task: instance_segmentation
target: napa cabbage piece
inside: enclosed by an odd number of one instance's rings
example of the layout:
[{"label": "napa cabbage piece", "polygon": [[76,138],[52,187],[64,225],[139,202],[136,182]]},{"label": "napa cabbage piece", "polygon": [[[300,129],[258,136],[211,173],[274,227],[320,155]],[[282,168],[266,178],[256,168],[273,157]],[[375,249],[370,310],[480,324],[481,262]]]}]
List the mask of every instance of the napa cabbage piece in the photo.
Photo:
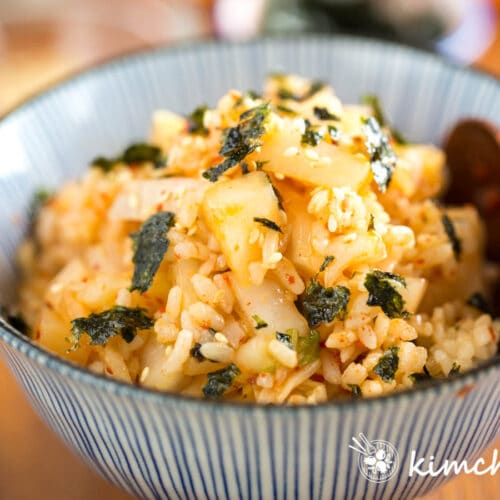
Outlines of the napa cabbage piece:
[{"label": "napa cabbage piece", "polygon": [[278,198],[268,177],[265,173],[256,171],[232,180],[220,180],[207,190],[202,203],[201,212],[208,227],[219,243],[229,266],[243,285],[251,284],[248,269],[249,263],[261,260],[262,256],[262,249],[258,240],[254,241],[250,238],[252,231],[258,230],[267,231],[274,231],[259,224],[259,219],[266,219],[281,227],[281,217]]},{"label": "napa cabbage piece", "polygon": [[116,220],[143,221],[155,212],[157,207],[161,206],[162,210],[177,212],[185,200],[189,197],[191,201],[195,203],[200,201],[204,191],[209,185],[208,181],[182,177],[172,177],[152,180],[133,180],[129,181],[115,199],[108,213],[109,218]]},{"label": "napa cabbage piece", "polygon": [[249,156],[247,160],[262,161],[268,161],[264,167],[266,171],[294,179],[309,185],[317,185],[329,187],[350,187],[356,191],[369,184],[373,178],[368,159],[354,155],[325,140],[319,140],[316,146],[303,145],[303,135],[304,131],[303,120],[284,118],[273,115],[262,138],[262,146]]},{"label": "napa cabbage piece", "polygon": [[313,227],[314,219],[312,215],[307,212],[307,205],[308,197],[298,192],[288,189],[284,190],[280,185],[278,188],[283,196],[284,204],[288,220],[289,239],[285,255],[297,268],[304,277],[309,278],[315,275],[323,262],[324,257],[315,250],[312,244]]},{"label": "napa cabbage piece", "polygon": [[248,372],[260,373],[263,372],[273,372],[276,368],[278,363],[277,362],[268,349],[269,344],[274,337],[274,335],[269,333],[265,334],[259,333],[241,345],[235,354],[235,362],[239,367]]},{"label": "napa cabbage piece", "polygon": [[[270,334],[274,336],[276,332],[285,332],[290,329],[297,329],[299,336],[308,335],[309,329],[306,320],[299,312],[296,307],[294,302],[297,298],[292,294],[286,292],[274,279],[266,277],[261,285],[242,286],[238,279],[236,279],[235,273],[229,272],[227,275],[229,283],[235,294],[238,304],[239,311],[246,320],[247,324],[260,334]],[[254,315],[265,321],[266,326],[255,330],[256,321],[255,323]]]}]

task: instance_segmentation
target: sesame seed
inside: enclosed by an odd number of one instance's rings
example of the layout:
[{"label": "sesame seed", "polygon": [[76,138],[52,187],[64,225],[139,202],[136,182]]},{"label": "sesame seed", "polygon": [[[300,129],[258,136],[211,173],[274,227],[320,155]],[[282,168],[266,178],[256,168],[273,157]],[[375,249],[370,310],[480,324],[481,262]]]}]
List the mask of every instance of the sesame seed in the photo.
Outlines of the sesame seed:
[{"label": "sesame seed", "polygon": [[150,367],[148,366],[146,366],[142,371],[140,375],[140,379],[139,380],[142,385],[146,380],[150,372]]},{"label": "sesame seed", "polygon": [[319,159],[319,156],[317,152],[311,149],[306,149],[304,153],[304,154],[309,160],[316,161]]},{"label": "sesame seed", "polygon": [[271,263],[277,263],[281,261],[283,257],[282,253],[278,252],[275,252],[270,256],[269,261]]},{"label": "sesame seed", "polygon": [[214,340],[217,340],[215,341],[223,343],[227,344],[228,342],[228,340],[226,336],[219,332],[216,332],[214,336]]},{"label": "sesame seed", "polygon": [[298,148],[293,146],[291,146],[286,149],[283,154],[284,154],[285,157],[289,157],[296,156],[299,152]]},{"label": "sesame seed", "polygon": [[62,290],[63,286],[63,284],[61,283],[55,283],[50,286],[50,290],[52,293],[56,293]]},{"label": "sesame seed", "polygon": [[139,199],[138,195],[134,193],[129,195],[128,200],[130,208],[137,208],[139,205]]},{"label": "sesame seed", "polygon": [[338,226],[337,223],[336,218],[332,215],[330,215],[328,219],[328,230],[333,233],[334,232],[336,231]]},{"label": "sesame seed", "polygon": [[251,230],[249,237],[249,244],[252,244],[258,241],[260,235],[260,231],[257,229],[255,228]]}]

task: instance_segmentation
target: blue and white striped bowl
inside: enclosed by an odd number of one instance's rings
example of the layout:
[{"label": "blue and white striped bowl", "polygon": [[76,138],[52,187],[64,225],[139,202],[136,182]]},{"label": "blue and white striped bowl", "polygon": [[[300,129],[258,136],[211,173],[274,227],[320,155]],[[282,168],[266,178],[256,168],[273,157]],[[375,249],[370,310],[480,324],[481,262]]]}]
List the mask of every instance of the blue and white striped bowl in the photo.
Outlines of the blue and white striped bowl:
[{"label": "blue and white striped bowl", "polygon": [[[445,476],[408,476],[412,449],[418,457],[433,457],[438,466],[445,458],[459,460],[475,458],[500,432],[500,366],[498,357],[483,367],[442,383],[430,383],[412,391],[370,400],[325,403],[316,407],[260,407],[202,401],[140,389],[97,376],[46,353],[3,322],[0,326],[0,351],[34,406],[50,426],[96,471],[140,498],[276,499],[351,499],[410,498],[422,495],[447,480]],[[80,175],[92,156],[114,153],[133,140],[144,138],[153,109],[164,108],[186,113],[202,102],[213,104],[227,88],[258,88],[269,71],[293,72],[330,81],[344,101],[355,102],[365,92],[377,93],[396,125],[415,141],[438,141],[449,126],[462,116],[477,116],[496,121],[500,115],[500,84],[490,77],[451,66],[430,55],[394,45],[346,37],[331,38],[309,37],[289,39],[267,39],[241,45],[206,43],[157,50],[120,59],[75,77],[18,108],[0,123],[0,294],[7,299],[15,287],[14,252],[24,229],[12,222],[25,211],[31,194],[39,186],[55,186],[65,179]],[[348,448],[352,437],[363,433],[369,440],[384,440],[393,444],[399,454],[399,467],[391,479],[377,483],[365,479],[358,467],[359,454]]]}]

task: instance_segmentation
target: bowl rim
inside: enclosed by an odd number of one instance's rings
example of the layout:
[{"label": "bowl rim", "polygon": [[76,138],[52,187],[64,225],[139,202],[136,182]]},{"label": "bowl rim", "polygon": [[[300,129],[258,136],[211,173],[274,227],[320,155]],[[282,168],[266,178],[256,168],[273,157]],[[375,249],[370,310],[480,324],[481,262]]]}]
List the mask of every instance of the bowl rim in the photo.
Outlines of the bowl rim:
[{"label": "bowl rim", "polygon": [[[226,400],[212,400],[144,387],[125,382],[95,373],[86,368],[64,359],[42,347],[7,323],[0,315],[0,339],[22,354],[37,363],[63,376],[69,377],[76,382],[82,382],[115,395],[154,401],[161,404],[182,404],[199,408],[224,409],[247,411],[295,412],[301,410],[318,411],[384,404],[388,401],[401,401],[414,397],[415,393],[432,392],[436,394],[456,391],[465,386],[472,385],[500,368],[500,352],[474,369],[445,378],[425,380],[413,387],[371,398],[345,398],[330,400],[314,405],[301,404],[291,405],[264,404]],[[135,49],[102,60],[66,75],[17,103],[0,116],[0,126],[16,117],[17,113],[26,111],[33,105],[74,84],[96,76],[101,72],[147,57],[153,57],[167,53],[192,52],[209,45],[216,47],[252,46],[287,41],[293,43],[297,41],[329,41],[338,40],[349,43],[375,45],[380,49],[398,48],[408,54],[432,60],[437,64],[459,73],[473,74],[485,80],[490,80],[498,84],[500,79],[491,74],[476,68],[463,67],[438,55],[406,45],[364,36],[316,34],[301,34],[297,35],[267,35],[243,42],[220,41],[211,37]]]}]

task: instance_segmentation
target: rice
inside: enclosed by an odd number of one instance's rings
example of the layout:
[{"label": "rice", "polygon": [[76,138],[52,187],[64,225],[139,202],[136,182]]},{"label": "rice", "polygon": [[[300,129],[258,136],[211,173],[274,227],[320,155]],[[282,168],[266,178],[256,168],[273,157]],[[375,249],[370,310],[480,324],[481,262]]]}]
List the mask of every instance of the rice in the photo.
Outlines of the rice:
[{"label": "rice", "polygon": [[[445,208],[432,201],[440,192],[445,181],[443,152],[430,145],[398,144],[387,127],[378,130],[369,108],[343,105],[330,87],[313,87],[307,79],[286,75],[269,79],[262,98],[231,91],[198,121],[163,110],[154,113],[151,143],[161,149],[145,148],[150,157],[128,164],[125,156],[105,171],[94,165],[80,180],[69,182],[43,204],[31,235],[19,247],[18,258],[22,273],[17,306],[30,328],[30,335],[46,348],[97,373],[157,390],[259,403],[314,404],[333,398],[372,397],[414,386],[420,377],[443,377],[470,369],[495,356],[500,335],[500,323],[484,311],[490,287],[484,273],[482,224],[473,206]],[[375,133],[387,146],[382,155],[391,174],[384,180],[371,164],[369,135]],[[317,117],[317,108],[324,108],[339,118],[327,122]],[[283,88],[301,99],[281,98]]]}]

